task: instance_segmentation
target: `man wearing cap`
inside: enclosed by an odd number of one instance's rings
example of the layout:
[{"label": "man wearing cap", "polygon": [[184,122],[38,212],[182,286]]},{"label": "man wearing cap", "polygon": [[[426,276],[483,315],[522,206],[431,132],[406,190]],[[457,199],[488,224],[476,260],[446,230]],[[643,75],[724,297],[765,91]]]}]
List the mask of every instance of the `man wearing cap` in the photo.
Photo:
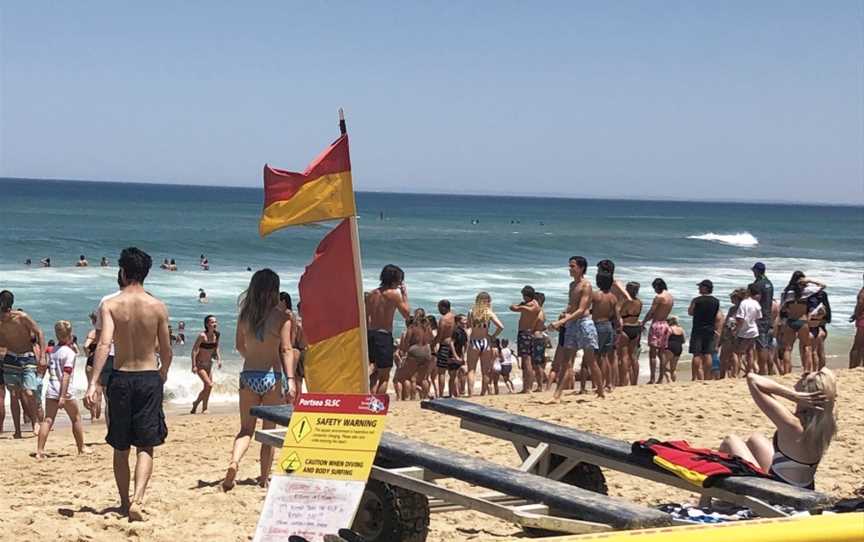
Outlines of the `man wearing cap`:
[{"label": "man wearing cap", "polygon": [[765,275],[766,267],[764,263],[758,262],[753,265],[752,269],[755,279],[754,284],[760,295],[759,299],[762,317],[757,320],[758,335],[755,341],[756,345],[759,374],[774,373],[771,361],[771,352],[774,347],[772,312],[772,306],[774,294],[773,285]]},{"label": "man wearing cap", "polygon": [[693,356],[694,373],[697,380],[710,379],[712,372],[712,355],[714,351],[717,335],[715,323],[719,307],[719,300],[713,296],[713,282],[706,279],[698,283],[699,295],[692,300],[688,309],[688,313],[693,319],[689,351]]}]

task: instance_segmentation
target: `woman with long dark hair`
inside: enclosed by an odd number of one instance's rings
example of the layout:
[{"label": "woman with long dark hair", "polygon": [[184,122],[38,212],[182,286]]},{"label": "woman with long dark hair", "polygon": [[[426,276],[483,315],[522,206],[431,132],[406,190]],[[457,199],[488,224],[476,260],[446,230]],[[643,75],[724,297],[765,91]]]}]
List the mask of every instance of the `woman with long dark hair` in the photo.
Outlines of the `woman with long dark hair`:
[{"label": "woman with long dark hair", "polygon": [[[235,437],[231,459],[222,486],[226,492],[234,487],[240,461],[250,445],[255,429],[257,419],[249,413],[252,407],[262,405],[277,405],[282,403],[282,374],[287,375],[289,389],[288,396],[290,401],[296,389],[293,385],[295,359],[292,348],[291,323],[280,305],[280,280],[278,275],[270,269],[262,269],[253,274],[248,288],[240,297],[235,345],[245,360],[239,380],[239,408],[241,420],[240,430]],[[260,486],[267,487],[274,449],[262,444],[260,455],[260,474],[258,481]],[[276,427],[273,422],[263,421],[264,430]]]},{"label": "woman with long dark hair", "polygon": [[199,334],[193,347],[191,355],[192,361],[192,371],[202,380],[203,388],[193,403],[191,413],[195,414],[200,403],[202,407],[202,413],[207,411],[209,398],[213,387],[212,374],[214,360],[221,370],[221,354],[219,346],[220,333],[217,329],[218,321],[214,315],[207,315],[204,320],[204,330]]}]

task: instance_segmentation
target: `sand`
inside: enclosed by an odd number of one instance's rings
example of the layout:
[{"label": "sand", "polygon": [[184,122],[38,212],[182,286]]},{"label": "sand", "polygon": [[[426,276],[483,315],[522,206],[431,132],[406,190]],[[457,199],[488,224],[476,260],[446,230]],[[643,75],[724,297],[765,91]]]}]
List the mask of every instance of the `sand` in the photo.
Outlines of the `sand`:
[{"label": "sand", "polygon": [[[0,478],[4,485],[0,500],[0,533],[17,541],[42,540],[110,541],[122,539],[157,541],[196,540],[251,540],[265,493],[253,483],[257,472],[258,445],[254,444],[241,466],[238,487],[226,495],[219,488],[239,419],[236,413],[196,415],[169,413],[169,440],[157,450],[154,474],[145,506],[146,522],[130,523],[116,511],[117,499],[111,468],[111,449],[104,442],[104,425],[86,423],[86,441],[95,449],[91,456],[77,457],[69,428],[56,428],[48,442],[49,458],[39,463],[32,457],[36,439],[13,440],[10,433],[0,433]],[[714,447],[727,433],[771,432],[770,422],[753,405],[743,380],[712,382],[684,382],[671,385],[618,388],[606,401],[587,396],[569,396],[561,406],[544,405],[550,394],[475,398],[478,402],[582,429],[628,440],[651,437],[685,439],[696,445]],[[864,443],[864,369],[838,371],[840,430],[817,473],[817,489],[838,496],[850,496],[864,487],[864,465],[860,459]],[[456,419],[420,410],[417,403],[394,402],[387,426],[391,431],[509,465],[519,464],[514,449],[501,441],[462,431]],[[494,540],[519,534],[517,527],[475,512],[433,515],[429,541]],[[610,494],[648,505],[669,502],[692,502],[694,494],[606,470]]]}]

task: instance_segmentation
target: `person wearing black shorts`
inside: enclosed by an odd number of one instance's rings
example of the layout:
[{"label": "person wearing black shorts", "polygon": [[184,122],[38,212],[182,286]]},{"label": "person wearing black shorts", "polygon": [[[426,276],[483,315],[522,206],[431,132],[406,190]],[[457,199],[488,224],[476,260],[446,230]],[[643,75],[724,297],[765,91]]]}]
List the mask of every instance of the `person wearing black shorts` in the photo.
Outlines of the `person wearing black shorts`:
[{"label": "person wearing black shorts", "polygon": [[380,274],[380,286],[365,295],[365,305],[367,320],[367,335],[369,360],[370,392],[382,394],[387,393],[395,348],[392,333],[394,317],[397,310],[406,321],[410,314],[407,290],[404,280],[404,271],[397,266],[390,264],[384,266]]},{"label": "person wearing black shorts", "polygon": [[699,295],[692,300],[688,309],[688,313],[693,319],[689,351],[693,356],[693,373],[696,380],[710,379],[712,374],[712,355],[715,349],[715,345],[718,334],[716,328],[717,314],[719,310],[719,300],[713,296],[713,282],[707,279],[698,283]]},{"label": "person wearing black shorts", "polygon": [[[162,302],[145,291],[143,283],[152,264],[150,256],[135,247],[122,250],[119,262],[122,291],[102,301],[99,311],[100,330],[84,406],[89,407],[101,399],[104,381],[107,385],[108,431],[106,442],[114,448],[113,466],[121,507],[131,522],[145,519],[141,507],[153,467],[154,448],[164,443],[168,433],[162,406],[163,393],[162,388],[172,361],[172,354],[167,307]],[[130,496],[129,454],[132,446],[136,447],[136,457],[134,495]],[[103,371],[113,348],[115,357],[113,370],[103,379]]]}]

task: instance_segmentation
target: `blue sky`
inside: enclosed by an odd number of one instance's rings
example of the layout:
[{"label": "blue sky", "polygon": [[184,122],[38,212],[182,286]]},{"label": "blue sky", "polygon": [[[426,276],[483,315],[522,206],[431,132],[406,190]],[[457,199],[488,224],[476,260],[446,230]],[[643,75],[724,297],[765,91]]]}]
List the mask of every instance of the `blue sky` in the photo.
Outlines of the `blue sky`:
[{"label": "blue sky", "polygon": [[348,114],[355,184],[361,190],[628,197],[864,203],[864,2],[849,2],[439,2],[55,2],[5,2],[0,11],[0,176],[260,186],[262,164],[299,170],[337,134],[336,109],[342,105]]}]

